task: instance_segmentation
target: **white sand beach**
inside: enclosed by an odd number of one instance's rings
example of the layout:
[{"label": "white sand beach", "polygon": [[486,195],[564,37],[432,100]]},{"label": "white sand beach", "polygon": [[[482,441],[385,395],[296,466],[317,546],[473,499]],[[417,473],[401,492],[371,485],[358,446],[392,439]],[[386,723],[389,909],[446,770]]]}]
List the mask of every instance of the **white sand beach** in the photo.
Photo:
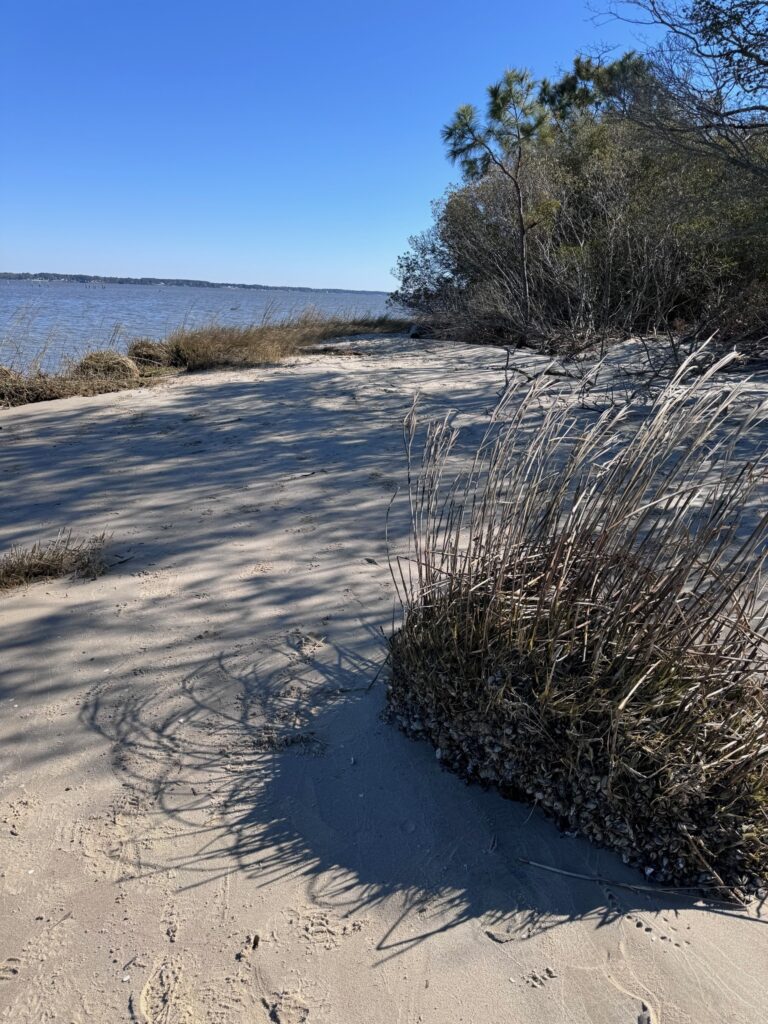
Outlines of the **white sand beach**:
[{"label": "white sand beach", "polygon": [[384,719],[386,634],[391,630],[394,597],[385,532],[389,504],[390,544],[403,548],[407,523],[401,420],[420,391],[423,415],[452,414],[457,425],[483,425],[504,379],[503,350],[400,339],[348,340],[325,354],[301,356],[279,367],[181,376],[149,389],[0,410],[0,551],[71,528],[78,536],[109,531],[108,573],[93,581],[60,579],[0,596],[0,1020],[20,1024],[537,1024],[762,1024],[768,1017],[768,909],[758,902],[748,909],[654,890],[614,854],[561,832],[537,810],[463,782],[442,769],[430,745],[411,741]]}]

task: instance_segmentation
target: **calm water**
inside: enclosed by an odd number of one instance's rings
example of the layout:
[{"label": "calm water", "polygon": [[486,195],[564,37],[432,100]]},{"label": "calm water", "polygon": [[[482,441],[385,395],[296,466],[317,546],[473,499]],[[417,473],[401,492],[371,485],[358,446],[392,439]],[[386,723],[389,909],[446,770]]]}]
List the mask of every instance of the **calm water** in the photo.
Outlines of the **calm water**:
[{"label": "calm water", "polygon": [[162,337],[179,325],[197,326],[213,321],[235,325],[261,321],[264,317],[279,318],[311,307],[327,314],[361,314],[381,315],[387,312],[386,293],[270,290],[149,285],[108,285],[0,280],[0,365],[27,365],[42,354],[41,362],[45,369],[52,369],[66,356],[75,355],[86,348],[113,346],[123,348],[135,336]]}]

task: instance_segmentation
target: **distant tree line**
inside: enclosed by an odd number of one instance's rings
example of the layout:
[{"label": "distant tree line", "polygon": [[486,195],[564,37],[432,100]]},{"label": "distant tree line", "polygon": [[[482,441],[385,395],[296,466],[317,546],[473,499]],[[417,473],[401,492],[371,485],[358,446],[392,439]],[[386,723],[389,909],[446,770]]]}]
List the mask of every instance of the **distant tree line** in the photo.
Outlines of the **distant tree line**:
[{"label": "distant tree line", "polygon": [[486,109],[462,106],[442,131],[449,157],[460,165],[464,179],[435,203],[433,227],[410,240],[410,250],[398,260],[396,301],[451,335],[479,341],[512,340],[544,348],[577,348],[602,337],[663,330],[719,333],[720,337],[762,345],[768,333],[768,4],[745,0],[639,1],[620,5],[622,16],[648,20],[667,29],[660,45],[645,54],[631,52],[612,62],[581,56],[559,81],[535,80],[527,71],[511,70],[487,90]]},{"label": "distant tree line", "polygon": [[[323,289],[295,286],[270,286],[258,284],[244,284],[185,279],[164,279],[149,277],[139,278],[43,272],[38,273],[18,272],[20,273],[0,272],[0,280],[27,280],[62,281],[76,283],[186,286],[212,288],[238,288],[271,291],[322,292],[343,293],[354,289],[327,288]],[[385,293],[367,292],[364,294],[387,294]]]}]

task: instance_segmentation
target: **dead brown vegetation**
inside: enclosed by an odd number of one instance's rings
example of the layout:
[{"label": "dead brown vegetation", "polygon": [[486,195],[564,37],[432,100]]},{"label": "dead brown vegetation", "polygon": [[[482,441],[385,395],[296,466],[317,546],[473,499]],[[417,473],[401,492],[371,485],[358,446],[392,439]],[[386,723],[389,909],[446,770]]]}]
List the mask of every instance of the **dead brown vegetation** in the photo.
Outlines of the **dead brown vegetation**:
[{"label": "dead brown vegetation", "polygon": [[139,368],[132,358],[115,351],[109,350],[99,350],[88,353],[73,366],[72,375],[76,377],[117,382],[126,386],[135,385],[139,382],[140,376]]},{"label": "dead brown vegetation", "polygon": [[50,374],[37,370],[27,373],[19,372],[0,366],[0,407],[12,407],[70,397],[96,394],[121,390],[126,384],[114,379],[81,377],[67,372]]},{"label": "dead brown vegetation", "polygon": [[[429,427],[421,468],[411,476],[413,558],[396,573],[404,610],[403,625],[392,638],[390,704],[404,730],[432,740],[442,764],[541,806],[564,825],[614,849],[656,881],[736,893],[754,891],[768,876],[768,657],[762,571],[768,551],[768,514],[761,510],[757,488],[766,486],[766,463],[759,444],[752,462],[735,454],[765,413],[750,407],[742,384],[723,390],[710,384],[727,359],[688,383],[689,360],[634,427],[628,405],[586,418],[574,400],[552,400],[545,377],[506,394],[468,470],[452,477],[458,435],[445,421]],[[412,416],[406,433],[410,451],[417,426]]]},{"label": "dead brown vegetation", "polygon": [[168,365],[193,371],[227,366],[255,366],[276,363],[297,353],[311,345],[333,338],[353,336],[368,333],[394,333],[407,329],[407,322],[384,317],[366,317],[351,319],[324,317],[311,311],[286,320],[241,326],[228,326],[213,324],[198,328],[179,328],[152,350],[143,342],[142,352],[153,356],[159,361],[165,359]]},{"label": "dead brown vegetation", "polygon": [[35,543],[28,547],[13,546],[6,554],[0,556],[0,592],[39,581],[53,579],[75,574],[82,577],[95,578],[106,570],[103,554],[106,538],[104,533],[93,537],[81,539],[74,538],[70,531],[61,531],[53,541]]}]

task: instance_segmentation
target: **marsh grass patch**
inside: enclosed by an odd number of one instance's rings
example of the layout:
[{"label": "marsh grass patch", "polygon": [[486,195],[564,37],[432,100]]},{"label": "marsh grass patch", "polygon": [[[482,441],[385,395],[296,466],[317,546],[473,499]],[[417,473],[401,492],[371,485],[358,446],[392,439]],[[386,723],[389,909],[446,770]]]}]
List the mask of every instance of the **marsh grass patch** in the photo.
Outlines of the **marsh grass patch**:
[{"label": "marsh grass patch", "polygon": [[190,371],[231,367],[248,367],[275,364],[323,341],[369,333],[382,334],[403,332],[408,322],[385,317],[368,317],[340,318],[324,316],[311,310],[299,315],[279,321],[271,321],[267,318],[262,323],[239,326],[212,324],[197,328],[180,328],[170,334],[162,344],[164,349],[143,349],[157,358],[165,358],[168,365],[186,369]]},{"label": "marsh grass patch", "polygon": [[44,372],[41,368],[43,353],[26,368],[0,366],[0,408],[78,396],[86,396],[154,385],[173,374],[213,369],[242,368],[275,365],[303,351],[312,354],[311,346],[326,340],[365,334],[397,334],[406,330],[410,322],[385,316],[330,317],[309,309],[301,314],[277,321],[265,316],[261,323],[233,326],[214,323],[195,328],[179,327],[163,339],[136,338],[127,346],[127,354],[112,348],[87,352],[78,359],[66,360],[57,372]]}]

